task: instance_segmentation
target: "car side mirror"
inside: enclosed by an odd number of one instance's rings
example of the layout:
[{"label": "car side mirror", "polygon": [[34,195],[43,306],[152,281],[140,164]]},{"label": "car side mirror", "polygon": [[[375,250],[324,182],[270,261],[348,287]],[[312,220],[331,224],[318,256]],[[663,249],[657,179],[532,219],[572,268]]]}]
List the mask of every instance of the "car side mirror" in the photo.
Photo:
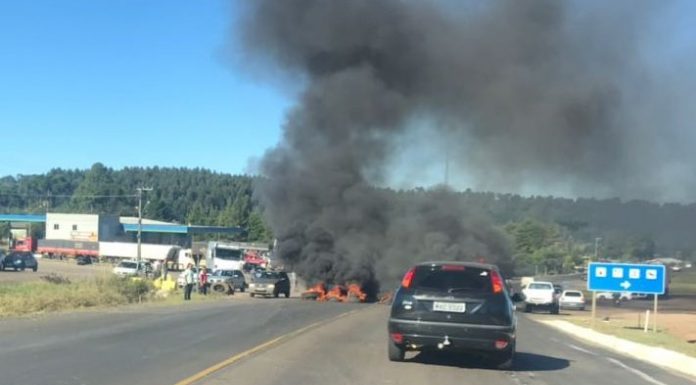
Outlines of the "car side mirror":
[{"label": "car side mirror", "polygon": [[511,299],[512,299],[512,301],[516,303],[519,302],[523,302],[524,300],[524,298],[522,294],[518,293],[514,293]]}]

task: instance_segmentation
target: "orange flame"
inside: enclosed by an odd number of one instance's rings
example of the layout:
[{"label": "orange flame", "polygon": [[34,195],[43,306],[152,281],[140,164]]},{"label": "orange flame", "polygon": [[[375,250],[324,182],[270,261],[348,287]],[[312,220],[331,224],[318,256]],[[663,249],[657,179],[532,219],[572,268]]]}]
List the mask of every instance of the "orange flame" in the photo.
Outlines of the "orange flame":
[{"label": "orange flame", "polygon": [[306,291],[301,294],[302,299],[322,301],[326,295],[326,289],[324,283],[320,282]]},{"label": "orange flame", "polygon": [[302,299],[315,300],[321,302],[366,302],[367,298],[367,294],[362,289],[360,285],[354,283],[347,286],[339,285],[334,285],[331,289],[327,291],[326,287],[322,282],[302,293]]}]

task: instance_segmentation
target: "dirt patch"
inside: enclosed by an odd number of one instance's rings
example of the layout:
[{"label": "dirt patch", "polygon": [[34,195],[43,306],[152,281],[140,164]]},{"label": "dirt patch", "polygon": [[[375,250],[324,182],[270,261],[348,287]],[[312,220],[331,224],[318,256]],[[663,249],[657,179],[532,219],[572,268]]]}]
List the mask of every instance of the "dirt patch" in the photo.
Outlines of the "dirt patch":
[{"label": "dirt patch", "polygon": [[[692,341],[696,340],[696,312],[677,313],[673,312],[658,312],[658,328],[666,333],[685,341]],[[619,321],[628,328],[642,329],[645,324],[645,311],[637,311],[634,309],[621,309],[599,308],[597,314],[598,321],[608,318],[613,321]],[[652,319],[649,327],[652,328]]]},{"label": "dirt patch", "polygon": [[107,264],[97,264],[80,266],[73,261],[64,261],[44,259],[38,259],[39,264],[39,268],[37,272],[33,272],[30,270],[16,272],[12,270],[6,271],[0,271],[0,283],[13,282],[18,282],[39,281],[41,276],[54,273],[72,280],[101,276],[110,276],[113,265]]}]

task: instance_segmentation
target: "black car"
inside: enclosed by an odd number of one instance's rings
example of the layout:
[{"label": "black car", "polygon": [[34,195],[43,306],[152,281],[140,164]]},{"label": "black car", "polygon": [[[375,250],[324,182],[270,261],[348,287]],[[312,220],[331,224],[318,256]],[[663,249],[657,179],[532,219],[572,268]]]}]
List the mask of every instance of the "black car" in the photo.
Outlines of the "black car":
[{"label": "black car", "polygon": [[91,265],[93,262],[91,257],[87,256],[78,256],[76,259],[76,264],[79,265]]},{"label": "black car", "polygon": [[265,271],[256,273],[248,287],[249,293],[252,298],[256,295],[271,296],[277,297],[282,293],[287,299],[290,295],[290,280],[286,272]]},{"label": "black car", "polygon": [[32,253],[28,252],[13,252],[5,256],[4,256],[0,262],[0,270],[11,269],[24,271],[26,269],[32,269],[35,273],[38,269],[38,262]]},{"label": "black car", "polygon": [[503,278],[495,265],[464,262],[427,262],[412,267],[403,278],[401,286],[395,294],[388,323],[389,340],[388,345],[388,356],[391,361],[403,361],[407,351],[437,350],[480,354],[491,359],[494,365],[503,369],[511,367],[515,352],[517,319],[515,314],[513,300],[520,301],[519,295],[510,297]]}]

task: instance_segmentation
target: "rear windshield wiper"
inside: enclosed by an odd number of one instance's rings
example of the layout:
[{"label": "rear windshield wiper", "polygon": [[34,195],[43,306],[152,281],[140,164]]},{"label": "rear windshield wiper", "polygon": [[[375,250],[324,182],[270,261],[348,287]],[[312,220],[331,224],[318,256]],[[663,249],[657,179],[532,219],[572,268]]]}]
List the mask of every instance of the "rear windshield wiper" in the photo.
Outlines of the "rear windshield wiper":
[{"label": "rear windshield wiper", "polygon": [[464,287],[461,287],[457,288],[450,288],[448,291],[448,293],[453,293],[467,291],[482,291],[479,289],[470,288]]}]

